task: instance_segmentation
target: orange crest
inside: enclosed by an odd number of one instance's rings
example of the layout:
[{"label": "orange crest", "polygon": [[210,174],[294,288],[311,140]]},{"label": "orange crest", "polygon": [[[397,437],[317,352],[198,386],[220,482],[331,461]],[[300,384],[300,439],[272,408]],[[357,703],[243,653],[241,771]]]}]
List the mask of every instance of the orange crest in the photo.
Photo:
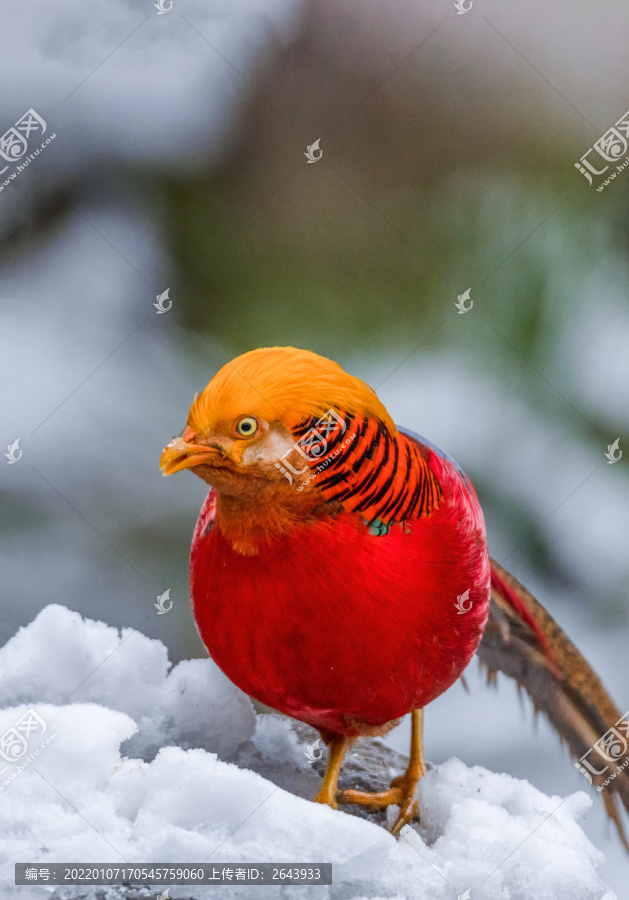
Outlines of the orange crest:
[{"label": "orange crest", "polygon": [[221,368],[193,404],[188,417],[188,425],[200,434],[216,423],[233,421],[244,415],[257,416],[269,422],[281,422],[290,432],[306,419],[323,414],[330,408],[341,409],[351,414],[359,412],[382,422],[395,435],[396,427],[373,389],[359,379],[348,374],[335,362],[310,351],[287,347],[273,347],[253,350],[236,358]]}]

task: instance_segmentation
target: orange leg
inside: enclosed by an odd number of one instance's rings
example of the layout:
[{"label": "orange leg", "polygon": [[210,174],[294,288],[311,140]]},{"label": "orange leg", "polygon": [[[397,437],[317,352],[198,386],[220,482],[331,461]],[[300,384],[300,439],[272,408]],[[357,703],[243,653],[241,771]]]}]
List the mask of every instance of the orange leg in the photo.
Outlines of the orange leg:
[{"label": "orange leg", "polygon": [[412,711],[411,720],[411,746],[409,762],[406,773],[393,779],[389,790],[378,793],[371,793],[352,790],[339,791],[338,800],[341,804],[352,804],[381,808],[394,804],[400,806],[400,812],[392,830],[392,835],[397,835],[405,825],[409,824],[419,812],[418,802],[415,796],[417,785],[427,770],[423,750],[423,709]]},{"label": "orange leg", "polygon": [[313,802],[321,803],[329,806],[334,809],[338,808],[336,801],[336,797],[338,780],[342,764],[347,751],[353,740],[342,735],[337,735],[330,740],[329,749],[329,756],[326,770],[322,785],[316,796],[313,798]]}]

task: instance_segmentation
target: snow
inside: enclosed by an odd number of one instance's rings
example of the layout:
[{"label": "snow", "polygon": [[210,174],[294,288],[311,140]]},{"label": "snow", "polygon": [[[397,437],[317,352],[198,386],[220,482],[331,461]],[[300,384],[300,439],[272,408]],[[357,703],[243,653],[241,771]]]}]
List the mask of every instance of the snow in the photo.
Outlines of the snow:
[{"label": "snow", "polygon": [[22,628],[0,651],[0,706],[34,703],[60,704],[88,702],[125,713],[137,724],[137,732],[125,749],[127,753],[151,759],[162,745],[175,742],[182,747],[197,747],[226,756],[234,753],[237,747],[252,736],[255,726],[255,717],[250,703],[209,660],[184,660],[170,670],[166,646],[128,627],[119,631],[102,623],[82,619],[79,614],[58,605],[48,605],[27,628]]},{"label": "snow", "polygon": [[[12,882],[14,862],[333,862],[333,886],[281,887],[272,893],[287,898],[408,898],[414,900],[448,900],[470,891],[470,900],[614,900],[596,873],[604,858],[590,843],[578,824],[592,803],[583,791],[563,798],[543,794],[526,782],[452,759],[432,769],[420,784],[421,826],[405,829],[399,841],[375,823],[309,802],[314,773],[287,718],[256,714],[248,698],[231,685],[210,659],[186,660],[170,668],[165,646],[131,629],[119,630],[51,604],[0,649],[0,735],[33,710],[43,726],[28,737],[28,752],[48,741],[18,776],[0,783],[0,897],[17,896]],[[234,897],[238,887],[170,887],[170,897]],[[292,770],[295,794],[277,786],[272,780],[278,766]],[[49,897],[50,889],[32,885],[20,889],[20,900]],[[247,886],[248,898],[270,897],[265,887]],[[255,761],[256,772],[237,763],[244,757]],[[77,896],[75,889],[66,888],[63,897]]]}]

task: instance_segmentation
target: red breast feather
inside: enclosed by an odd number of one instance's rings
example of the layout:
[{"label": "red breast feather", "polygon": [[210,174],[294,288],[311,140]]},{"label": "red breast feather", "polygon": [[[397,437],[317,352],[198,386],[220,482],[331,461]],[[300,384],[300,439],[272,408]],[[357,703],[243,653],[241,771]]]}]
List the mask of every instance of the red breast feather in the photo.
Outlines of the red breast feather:
[{"label": "red breast feather", "polygon": [[[267,705],[328,732],[356,735],[362,724],[376,728],[427,704],[448,688],[466,668],[480,641],[488,613],[490,573],[483,519],[473,488],[452,464],[425,447],[422,451],[443,492],[439,506],[423,518],[392,524],[387,534],[372,535],[359,512],[348,511],[327,515],[262,543],[256,556],[238,554],[213,522],[215,496],[211,490],[201,511],[193,539],[191,561],[191,585],[195,617],[209,654],[239,688]],[[457,610],[457,597],[469,590],[470,611],[462,614]]]}]

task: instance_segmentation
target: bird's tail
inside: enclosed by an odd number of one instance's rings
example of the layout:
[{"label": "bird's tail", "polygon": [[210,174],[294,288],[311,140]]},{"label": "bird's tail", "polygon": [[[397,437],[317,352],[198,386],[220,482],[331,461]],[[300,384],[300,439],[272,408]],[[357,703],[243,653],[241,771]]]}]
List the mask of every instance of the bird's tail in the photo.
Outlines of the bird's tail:
[{"label": "bird's tail", "polygon": [[[629,814],[629,766],[621,768],[625,753],[629,755],[629,716],[622,717],[594,670],[547,611],[511,574],[491,560],[492,599],[487,627],[477,653],[491,681],[495,681],[498,670],[511,677],[529,694],[536,710],[544,713],[561,740],[567,745],[577,767],[602,796],[608,816],[614,823],[624,846],[629,853],[629,844],[622,823],[620,803]],[[615,758],[617,751],[624,747],[622,758]],[[586,763],[580,759],[587,753]]]}]

